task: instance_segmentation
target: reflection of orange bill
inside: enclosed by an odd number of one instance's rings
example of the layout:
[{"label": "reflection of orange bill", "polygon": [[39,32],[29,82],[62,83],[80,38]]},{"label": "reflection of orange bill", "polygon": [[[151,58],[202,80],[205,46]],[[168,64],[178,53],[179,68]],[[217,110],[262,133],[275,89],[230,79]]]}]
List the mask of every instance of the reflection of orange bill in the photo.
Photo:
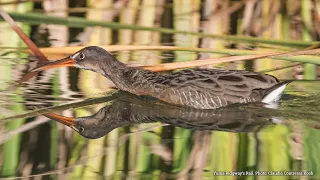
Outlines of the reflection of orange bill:
[{"label": "reflection of orange bill", "polygon": [[73,125],[74,119],[74,118],[62,116],[51,112],[49,113],[47,113],[43,115],[49,118],[59,122],[65,125],[70,127],[71,126]]},{"label": "reflection of orange bill", "polygon": [[66,58],[52,62],[42,66],[36,68],[31,71],[32,72],[41,71],[53,68],[60,67],[74,66],[74,61],[69,57]]}]

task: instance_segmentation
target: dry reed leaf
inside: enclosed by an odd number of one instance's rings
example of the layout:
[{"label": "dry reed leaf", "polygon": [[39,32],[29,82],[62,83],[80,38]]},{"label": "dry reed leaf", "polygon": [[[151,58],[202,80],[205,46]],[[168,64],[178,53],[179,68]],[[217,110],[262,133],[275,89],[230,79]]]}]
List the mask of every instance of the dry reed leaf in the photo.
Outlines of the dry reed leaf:
[{"label": "dry reed leaf", "polygon": [[[302,55],[313,55],[320,54],[320,49],[313,49],[309,50],[304,50],[292,52],[265,52],[262,54],[233,56],[205,59],[190,61],[183,62],[165,63],[156,65],[148,66],[142,66],[143,68],[154,71],[165,71],[183,68],[187,68],[214,64],[226,62],[231,62],[245,60],[252,60],[256,59],[270,57],[268,58],[283,57],[295,56]],[[137,46],[131,45],[112,45],[108,46],[100,46],[106,49],[110,52],[120,51],[143,50],[180,50],[213,51],[213,49],[207,48],[194,48],[171,46],[145,46],[141,45]],[[77,46],[75,47],[48,48],[41,48],[41,51],[50,56],[54,55],[61,57],[72,54],[86,46]]]},{"label": "dry reed leaf", "polygon": [[225,57],[220,57],[216,58],[206,59],[191,61],[184,62],[166,63],[150,66],[143,66],[143,68],[154,71],[165,71],[177,69],[182,68],[188,68],[192,67],[208,65],[226,62],[232,62],[244,60],[252,60],[262,58],[270,57],[271,58],[280,57],[285,57],[301,55],[311,55],[320,54],[320,49],[313,49],[311,50],[304,50],[293,52],[282,53],[274,52],[270,52],[262,54],[254,55],[233,56]]},{"label": "dry reed leaf", "polygon": [[[38,57],[39,58],[38,65],[41,65],[49,62],[47,58],[33,42],[23,31],[10,16],[8,13],[1,8],[0,9],[0,14],[3,18],[11,27],[19,36],[26,44],[32,53],[34,55]],[[38,74],[38,72],[30,72],[25,75],[19,80],[16,82],[19,83],[24,82],[28,80]]]},{"label": "dry reed leaf", "polygon": [[26,44],[33,54],[38,57],[41,61],[48,62],[47,58],[44,55],[39,49],[33,42],[23,31],[10,16],[8,13],[1,8],[0,9],[0,14],[3,18],[11,27],[19,36]]}]

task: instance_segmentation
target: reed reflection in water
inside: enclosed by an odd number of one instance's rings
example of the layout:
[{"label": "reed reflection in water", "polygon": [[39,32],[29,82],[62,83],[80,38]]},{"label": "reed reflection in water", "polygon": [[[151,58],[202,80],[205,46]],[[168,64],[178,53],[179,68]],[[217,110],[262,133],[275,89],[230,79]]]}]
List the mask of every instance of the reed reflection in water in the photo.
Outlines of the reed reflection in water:
[{"label": "reed reflection in water", "polygon": [[[172,107],[139,97],[127,97],[123,95],[101,97],[99,94],[110,90],[110,82],[98,75],[72,69],[62,69],[43,72],[37,77],[16,89],[0,93],[1,122],[1,177],[34,176],[45,179],[89,179],[97,178],[128,179],[199,179],[203,178],[226,179],[233,179],[238,177],[213,176],[214,171],[299,171],[306,170],[313,171],[315,176],[306,178],[317,179],[320,175],[320,168],[319,95],[310,92],[319,92],[319,81],[294,81],[286,91],[296,95],[284,99],[279,109],[268,109],[258,104],[236,105],[214,112],[192,112],[191,110]],[[236,34],[235,38],[245,36],[242,41],[223,41],[206,37],[180,34],[163,34],[156,32],[123,29],[115,30],[100,27],[74,28],[66,27],[78,21],[71,21],[63,26],[52,25],[57,21],[28,21],[39,25],[23,23],[21,27],[40,47],[79,45],[131,44],[148,46],[169,44],[180,47],[201,47],[216,51],[219,54],[189,52],[185,51],[149,51],[128,52],[120,51],[115,54],[122,62],[144,65],[151,65],[166,62],[176,62],[215,57],[222,55],[229,55],[248,47],[256,52],[286,50],[292,51],[309,47],[317,43],[309,40],[317,40],[317,17],[317,9],[318,1],[235,1],[215,0],[195,1],[109,0],[99,1],[72,1],[64,3],[53,1],[34,2],[30,1],[19,1],[19,8],[10,1],[8,11],[21,12],[22,17],[27,17],[31,2],[35,4],[33,12],[45,11],[41,16],[47,14],[59,15],[64,20],[71,16],[83,17],[87,20],[99,21],[103,23],[114,22],[152,27],[171,28],[175,30],[221,35]],[[305,79],[319,79],[313,65],[307,64],[305,69],[295,67],[274,72],[275,68],[292,66],[291,62],[265,59],[218,65],[224,69],[244,69],[258,71],[273,71],[272,74],[282,79],[301,79],[302,73]],[[29,57],[1,50],[1,76],[0,89],[4,89],[23,76],[34,67]],[[114,129],[105,136],[95,140],[88,140],[69,128],[55,122],[44,117],[49,111],[71,117],[93,117],[81,122],[85,130],[96,131],[97,137],[118,126],[117,122],[147,121],[152,120],[157,123],[144,123],[136,122],[132,125]],[[1,46],[22,48],[19,37],[8,27],[2,26]],[[214,116],[220,114],[237,120],[224,120]],[[258,39],[247,37],[249,34],[264,39],[263,45]],[[289,177],[257,177],[263,179],[291,178]],[[110,117],[110,126],[102,116]],[[295,46],[285,39],[295,40]],[[146,101],[148,105],[141,105],[138,101]],[[88,100],[93,94],[100,97]],[[249,179],[257,178],[251,176],[238,178]],[[303,62],[304,56],[294,61]],[[35,125],[30,128],[30,123],[41,122]],[[30,4],[29,8],[25,9],[20,7]],[[212,130],[216,127],[223,131]],[[52,23],[48,27],[43,23]],[[316,61],[317,57],[308,57]],[[47,57],[52,60],[58,57]],[[99,126],[99,131],[93,129]],[[245,130],[250,133],[240,133]],[[229,47],[239,49],[235,51]]]}]

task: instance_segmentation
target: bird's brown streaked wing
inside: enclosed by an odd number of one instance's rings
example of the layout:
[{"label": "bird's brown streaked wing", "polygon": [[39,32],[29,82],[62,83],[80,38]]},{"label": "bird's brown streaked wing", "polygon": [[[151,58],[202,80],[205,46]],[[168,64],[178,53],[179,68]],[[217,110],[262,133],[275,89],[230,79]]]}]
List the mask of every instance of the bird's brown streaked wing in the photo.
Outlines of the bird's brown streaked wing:
[{"label": "bird's brown streaked wing", "polygon": [[170,87],[165,90],[160,92],[157,96],[157,98],[169,103],[197,108],[198,109],[214,109],[228,105],[229,103],[225,97],[224,98],[224,93],[221,89],[221,91],[203,91],[204,89],[193,85],[189,87],[187,84],[176,88]]},{"label": "bird's brown streaked wing", "polygon": [[229,71],[223,70],[201,69],[196,69],[194,70],[185,70],[173,74],[170,85],[163,91],[159,93],[158,98],[164,101],[175,104],[189,106],[202,109],[214,109],[228,105],[232,103],[251,102],[260,100],[262,98],[262,94],[255,92],[253,96],[252,95],[253,90],[268,88],[278,83],[278,81],[275,77],[258,73],[245,71]]},{"label": "bird's brown streaked wing", "polygon": [[279,81],[277,78],[271,75],[248,71],[238,70],[229,70],[209,69],[194,69],[194,74],[206,75],[205,77],[218,79],[217,80],[221,83],[227,85],[240,85],[244,83],[241,81],[246,81],[246,83],[254,89],[258,88],[262,88],[263,89],[268,88],[278,83]]}]

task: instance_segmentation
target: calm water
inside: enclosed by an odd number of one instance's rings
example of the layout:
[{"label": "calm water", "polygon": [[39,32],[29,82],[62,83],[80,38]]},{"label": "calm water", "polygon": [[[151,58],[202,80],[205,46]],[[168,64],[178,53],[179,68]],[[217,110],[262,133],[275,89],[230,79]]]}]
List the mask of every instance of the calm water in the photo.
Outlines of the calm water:
[{"label": "calm water", "polygon": [[[320,81],[295,81],[288,87],[278,109],[265,108],[263,104],[238,104],[216,110],[198,110],[171,106],[149,97],[140,97],[116,90],[111,88],[112,84],[103,78],[93,73],[72,68],[64,68],[49,70],[23,84],[17,86],[14,82],[20,79],[32,66],[31,60],[22,53],[8,53],[2,49],[0,60],[1,80],[0,104],[1,120],[1,173],[2,177],[35,175],[46,178],[86,177],[141,178],[175,178],[198,177],[222,179],[227,177],[215,175],[233,171],[249,173],[268,171],[283,173],[290,171],[307,171],[313,174],[313,178],[320,175],[320,142],[319,121],[320,111],[319,104],[320,96],[318,92],[320,85]],[[65,116],[75,118],[78,133],[70,128],[49,119],[42,115],[49,112],[53,112]],[[270,176],[266,178],[280,178]]]},{"label": "calm water", "polygon": [[[23,50],[14,47],[26,47],[5,21],[0,23],[0,178],[65,179],[206,179],[226,180],[243,179],[249,180],[298,179],[320,179],[320,106],[320,81],[295,81],[287,87],[279,108],[271,108],[259,103],[238,104],[215,110],[198,110],[169,105],[149,97],[141,97],[116,90],[111,82],[98,74],[73,68],[63,68],[47,70],[21,84],[15,83],[24,78],[27,73],[36,66],[37,58],[28,56]],[[311,39],[316,40],[319,36],[317,20],[319,13],[319,1],[238,1],[208,0],[194,1],[164,0],[152,1],[126,0],[26,1],[0,1],[1,7],[9,12],[21,12],[23,19],[35,24],[19,23],[24,32],[40,47],[58,47],[80,45],[118,44],[123,45],[172,45],[182,47],[198,47],[218,50],[222,48],[234,48],[264,51],[289,50],[288,46],[266,41],[230,41],[226,39],[211,39],[202,35],[211,34],[253,35],[259,38],[301,40]],[[176,62],[210,58],[222,55],[181,51],[120,51],[113,53],[123,62],[134,65],[151,65],[166,62]],[[229,69],[238,69],[243,68],[260,70],[289,65],[287,61],[260,60],[219,64],[214,66]],[[97,27],[75,28],[84,26],[79,19],[65,19],[66,16],[83,17],[90,20],[134,25],[135,30],[123,29],[113,24],[114,29]],[[162,34],[157,31],[138,31],[137,26],[156,28],[169,28],[169,32],[175,30],[202,33],[201,37],[182,34]],[[291,78],[303,74],[303,68],[294,67],[288,70],[272,72],[281,79]],[[28,12],[40,12],[64,17],[62,19],[34,20],[35,15],[25,18]],[[58,117],[66,119],[73,118],[75,124],[73,129],[58,122]],[[234,55],[231,50],[221,49],[229,55]],[[65,20],[67,24],[57,26],[52,23],[60,23]],[[307,48],[303,45],[291,50]],[[305,173],[287,176],[294,172]],[[238,172],[237,176],[232,176],[232,172]],[[58,58],[53,55],[47,58]]]}]

